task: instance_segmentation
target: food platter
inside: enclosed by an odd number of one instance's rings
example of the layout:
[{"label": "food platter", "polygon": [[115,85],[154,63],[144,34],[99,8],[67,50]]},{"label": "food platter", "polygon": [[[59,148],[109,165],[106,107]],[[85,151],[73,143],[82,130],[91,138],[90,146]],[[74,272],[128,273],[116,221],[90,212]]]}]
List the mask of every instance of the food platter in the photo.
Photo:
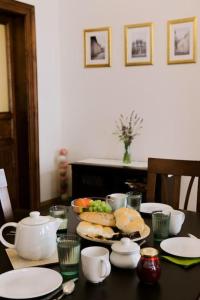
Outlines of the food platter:
[{"label": "food platter", "polygon": [[[78,235],[83,238],[90,241],[95,242],[101,243],[104,244],[108,244],[112,245],[112,244],[117,241],[115,240],[110,239],[96,238],[97,237],[92,238],[82,233],[78,230],[78,227],[77,230],[76,229]],[[149,236],[150,232],[150,228],[145,223],[145,226],[143,232],[142,231],[141,236],[133,239],[130,239],[135,242],[136,241],[138,241],[144,239]]]}]

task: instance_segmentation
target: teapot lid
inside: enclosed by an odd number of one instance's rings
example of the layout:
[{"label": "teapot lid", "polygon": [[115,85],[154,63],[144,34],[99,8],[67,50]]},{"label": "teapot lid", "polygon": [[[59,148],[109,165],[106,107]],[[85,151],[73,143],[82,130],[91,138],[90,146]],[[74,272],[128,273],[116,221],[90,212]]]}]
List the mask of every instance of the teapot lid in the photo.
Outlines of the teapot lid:
[{"label": "teapot lid", "polygon": [[113,251],[118,252],[116,253],[126,254],[130,254],[135,252],[139,252],[140,250],[140,246],[136,243],[134,242],[130,239],[126,237],[122,238],[121,239],[121,240],[114,243],[113,243],[111,247]]},{"label": "teapot lid", "polygon": [[49,222],[51,217],[47,216],[40,216],[40,212],[38,211],[32,211],[31,213],[30,211],[29,217],[27,217],[21,220],[20,223],[24,225],[34,226],[35,225],[41,225],[46,223]]}]

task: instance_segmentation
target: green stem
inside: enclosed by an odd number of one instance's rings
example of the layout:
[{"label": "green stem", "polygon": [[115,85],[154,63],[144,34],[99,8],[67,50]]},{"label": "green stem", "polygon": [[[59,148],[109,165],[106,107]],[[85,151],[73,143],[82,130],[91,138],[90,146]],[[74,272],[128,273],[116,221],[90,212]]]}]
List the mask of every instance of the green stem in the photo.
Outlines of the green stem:
[{"label": "green stem", "polygon": [[125,150],[123,157],[123,163],[128,164],[132,163],[131,162],[130,147],[130,145],[124,144]]}]

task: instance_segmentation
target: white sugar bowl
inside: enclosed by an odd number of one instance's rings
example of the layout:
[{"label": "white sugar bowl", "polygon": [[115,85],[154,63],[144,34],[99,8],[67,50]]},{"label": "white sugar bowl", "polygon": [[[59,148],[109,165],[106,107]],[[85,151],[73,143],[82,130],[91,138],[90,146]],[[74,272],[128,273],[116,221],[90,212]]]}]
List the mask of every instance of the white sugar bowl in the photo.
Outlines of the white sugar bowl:
[{"label": "white sugar bowl", "polygon": [[112,247],[112,251],[110,255],[110,260],[113,265],[120,268],[127,268],[132,269],[136,268],[139,260],[141,256],[140,253],[140,246],[136,243],[132,241],[128,238],[125,237],[120,240],[112,244],[111,249]]}]

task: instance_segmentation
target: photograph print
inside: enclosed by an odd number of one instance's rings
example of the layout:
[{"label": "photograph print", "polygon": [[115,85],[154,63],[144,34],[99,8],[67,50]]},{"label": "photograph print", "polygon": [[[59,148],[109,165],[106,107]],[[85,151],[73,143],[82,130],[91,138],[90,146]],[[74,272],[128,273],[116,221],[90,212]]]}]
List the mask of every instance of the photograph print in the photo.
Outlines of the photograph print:
[{"label": "photograph print", "polygon": [[142,23],[144,24],[127,25],[126,24],[124,28],[125,46],[125,64],[126,66],[147,65],[153,64],[153,24],[151,23]]},{"label": "photograph print", "polygon": [[168,64],[192,63],[196,62],[196,17],[192,17],[192,18],[173,20],[168,21],[168,45],[167,58]]},{"label": "photograph print", "polygon": [[87,67],[108,67],[111,65],[111,61],[110,52],[111,51],[110,38],[111,33],[109,27],[102,27],[104,28],[88,29],[84,30],[84,66]]}]

